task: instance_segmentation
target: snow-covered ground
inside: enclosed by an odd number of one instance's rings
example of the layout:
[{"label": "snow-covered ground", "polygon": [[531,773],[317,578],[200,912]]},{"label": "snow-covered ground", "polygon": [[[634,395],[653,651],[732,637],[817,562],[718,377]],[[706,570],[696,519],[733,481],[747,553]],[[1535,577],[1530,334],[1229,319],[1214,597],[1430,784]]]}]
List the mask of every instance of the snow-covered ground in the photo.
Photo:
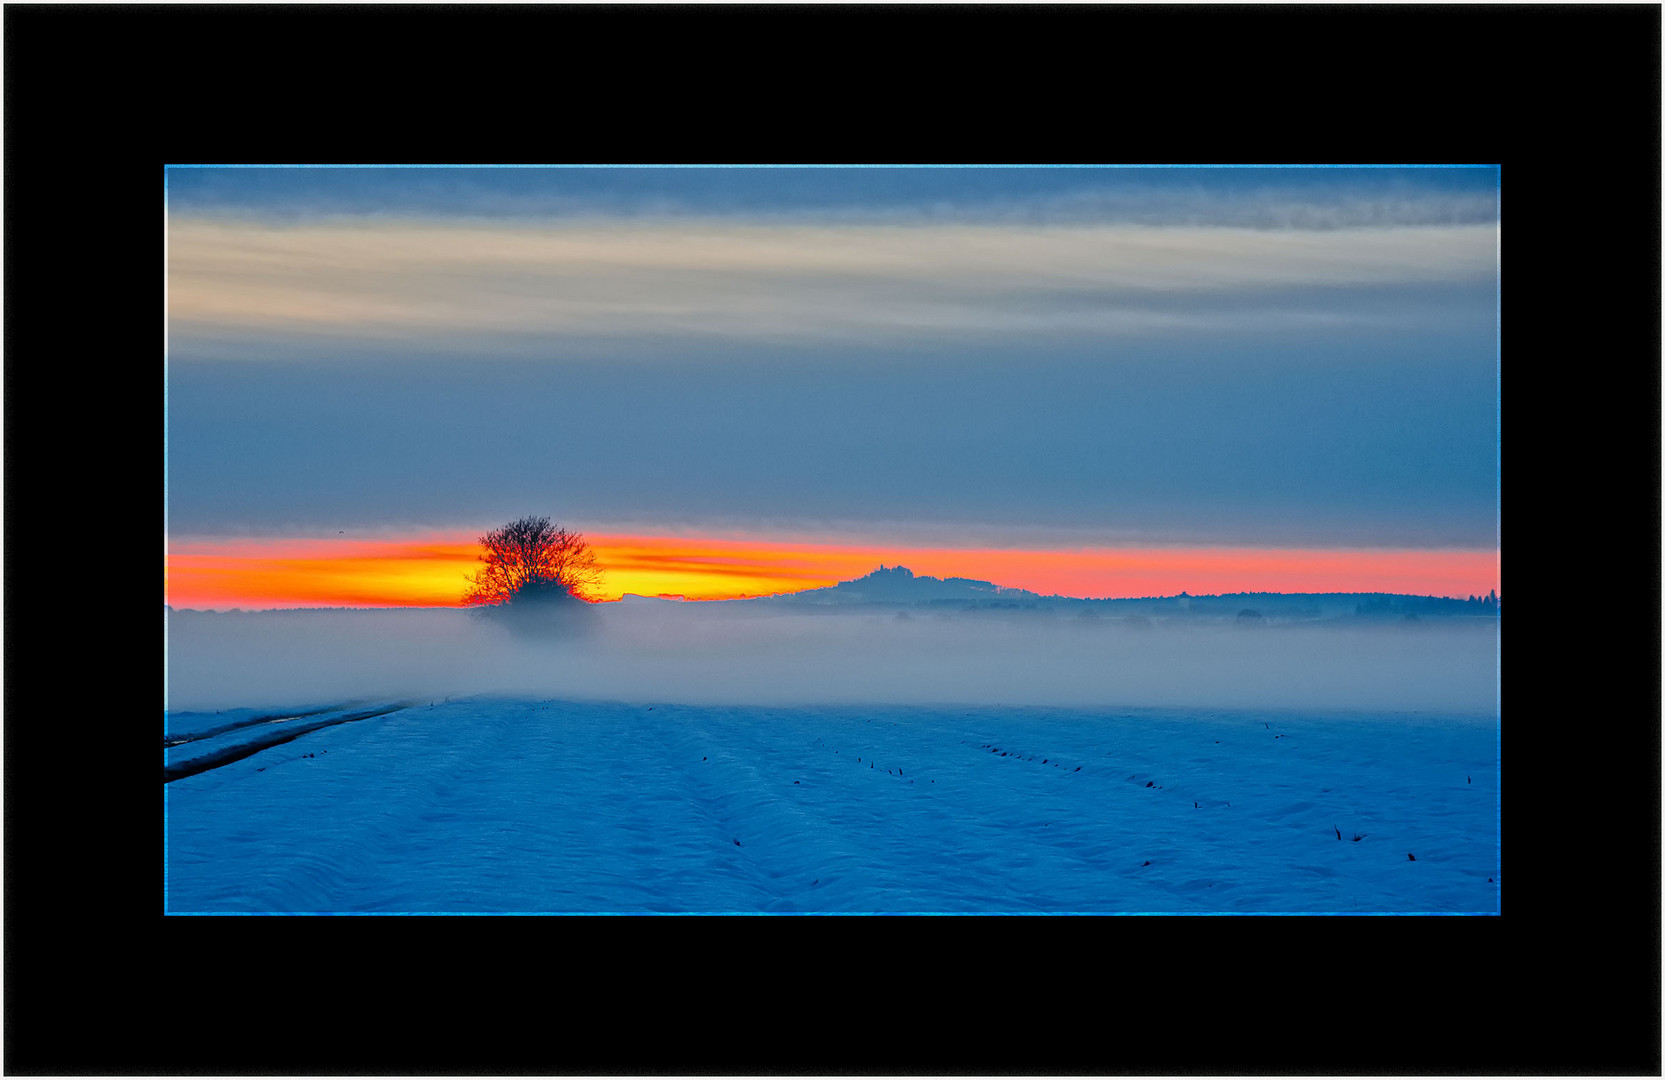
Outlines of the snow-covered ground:
[{"label": "snow-covered ground", "polygon": [[[173,614],[170,623],[170,691],[177,707],[165,716],[167,910],[174,912],[985,912],[1500,912],[1500,754],[1495,627],[1422,627],[1397,631],[1067,626],[1032,622],[904,620],[849,616],[698,622],[688,611],[633,624],[615,607],[584,637],[506,642],[475,622],[435,619]],[[957,674],[960,703],[924,703]]]}]

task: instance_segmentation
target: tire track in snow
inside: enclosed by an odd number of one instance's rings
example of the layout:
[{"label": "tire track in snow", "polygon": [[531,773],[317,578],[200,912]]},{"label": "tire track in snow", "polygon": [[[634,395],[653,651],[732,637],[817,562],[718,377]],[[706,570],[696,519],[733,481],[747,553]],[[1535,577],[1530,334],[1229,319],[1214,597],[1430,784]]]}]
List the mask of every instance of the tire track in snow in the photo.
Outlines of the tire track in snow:
[{"label": "tire track in snow", "polygon": [[205,729],[164,736],[164,749],[206,740],[232,731],[264,724],[276,723],[345,710],[363,702],[348,702],[330,706],[286,712],[264,714],[254,717],[224,723]]},{"label": "tire track in snow", "polygon": [[466,704],[438,712],[408,710],[384,726],[342,730],[327,754],[312,760],[275,761],[257,782],[252,774],[217,783],[212,775],[188,781],[170,811],[170,910],[362,912],[366,911],[537,910],[528,877],[536,877],[542,851],[525,853],[520,839],[531,835],[523,812],[494,780],[519,753],[524,712]]},{"label": "tire track in snow", "polygon": [[[714,857],[719,863],[734,859],[747,870],[747,885],[764,901],[747,906],[764,911],[780,905],[789,895],[779,885],[780,874],[771,874],[764,864],[770,853],[772,834],[782,831],[778,821],[767,822],[760,813],[769,800],[758,797],[763,781],[757,769],[740,761],[732,731],[714,732],[707,709],[691,714],[681,709],[659,708],[660,716],[645,720],[667,769],[678,778],[679,795],[710,837]],[[715,770],[734,778],[719,784],[701,773]],[[691,756],[697,751],[702,751],[698,763]],[[759,826],[774,824],[775,830]]]},{"label": "tire track in snow", "polygon": [[409,708],[414,702],[403,702],[389,706],[286,728],[227,748],[171,764],[164,763],[164,784],[222,767],[276,746],[291,742],[309,733],[330,727],[386,715]]},{"label": "tire track in snow", "polygon": [[747,867],[749,885],[765,899],[750,910],[845,910],[849,904],[827,902],[841,894],[836,883],[857,871],[865,880],[873,875],[870,866],[856,866],[848,834],[816,805],[829,779],[826,770],[810,765],[810,747],[793,750],[798,732],[792,722],[755,709],[733,709],[717,724],[710,709],[686,711],[661,707],[649,725],[693,812],[706,823],[715,847],[724,857],[737,858]]}]

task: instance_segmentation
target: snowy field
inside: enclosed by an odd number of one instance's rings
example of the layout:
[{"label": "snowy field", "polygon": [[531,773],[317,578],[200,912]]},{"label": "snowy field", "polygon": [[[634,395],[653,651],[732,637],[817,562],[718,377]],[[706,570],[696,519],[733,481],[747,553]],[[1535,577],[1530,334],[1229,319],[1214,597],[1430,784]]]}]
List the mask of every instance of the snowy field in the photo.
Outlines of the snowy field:
[{"label": "snowy field", "polygon": [[458,612],[173,614],[169,620],[170,705],[165,721],[166,907],[170,912],[1500,912],[1500,744],[1496,624],[1367,628],[1083,625],[1044,620],[930,619],[867,615],[758,617],[647,603],[610,606],[582,631],[539,641],[511,640]]}]

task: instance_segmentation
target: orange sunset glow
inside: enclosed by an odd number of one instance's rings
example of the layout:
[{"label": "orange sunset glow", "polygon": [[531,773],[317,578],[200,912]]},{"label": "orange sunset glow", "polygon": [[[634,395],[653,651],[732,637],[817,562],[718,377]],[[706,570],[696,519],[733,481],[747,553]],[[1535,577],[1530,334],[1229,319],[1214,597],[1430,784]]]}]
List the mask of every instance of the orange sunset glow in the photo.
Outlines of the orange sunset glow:
[{"label": "orange sunset glow", "polygon": [[[1501,588],[1498,552],[1460,549],[1294,549],[1235,547],[1115,547],[1048,549],[925,547],[752,538],[586,534],[604,574],[597,596],[607,602],[628,594],[718,600],[802,591],[860,577],[881,565],[906,565],[918,575],[971,578],[1049,595],[1101,598],[1263,592],[1376,592],[1462,597]],[[478,544],[472,534],[452,533],[376,540],[299,538],[229,539],[180,538],[170,541],[165,568],[166,600],[177,609],[325,607],[460,607],[466,577],[477,569]]]}]

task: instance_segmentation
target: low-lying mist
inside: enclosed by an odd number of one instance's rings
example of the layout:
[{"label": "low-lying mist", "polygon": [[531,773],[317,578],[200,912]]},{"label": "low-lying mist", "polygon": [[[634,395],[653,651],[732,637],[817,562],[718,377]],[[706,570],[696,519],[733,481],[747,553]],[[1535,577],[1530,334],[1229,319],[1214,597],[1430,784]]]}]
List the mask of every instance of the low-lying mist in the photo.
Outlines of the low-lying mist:
[{"label": "low-lying mist", "polygon": [[1433,619],[1416,622],[1240,625],[1229,622],[1074,617],[1043,612],[789,612],[752,606],[634,600],[584,608],[558,631],[528,636],[462,610],[203,612],[167,612],[167,710],[186,711],[494,694],[585,700],[708,705],[943,704],[1382,710],[1494,715],[1498,711],[1500,628],[1493,620]]}]

